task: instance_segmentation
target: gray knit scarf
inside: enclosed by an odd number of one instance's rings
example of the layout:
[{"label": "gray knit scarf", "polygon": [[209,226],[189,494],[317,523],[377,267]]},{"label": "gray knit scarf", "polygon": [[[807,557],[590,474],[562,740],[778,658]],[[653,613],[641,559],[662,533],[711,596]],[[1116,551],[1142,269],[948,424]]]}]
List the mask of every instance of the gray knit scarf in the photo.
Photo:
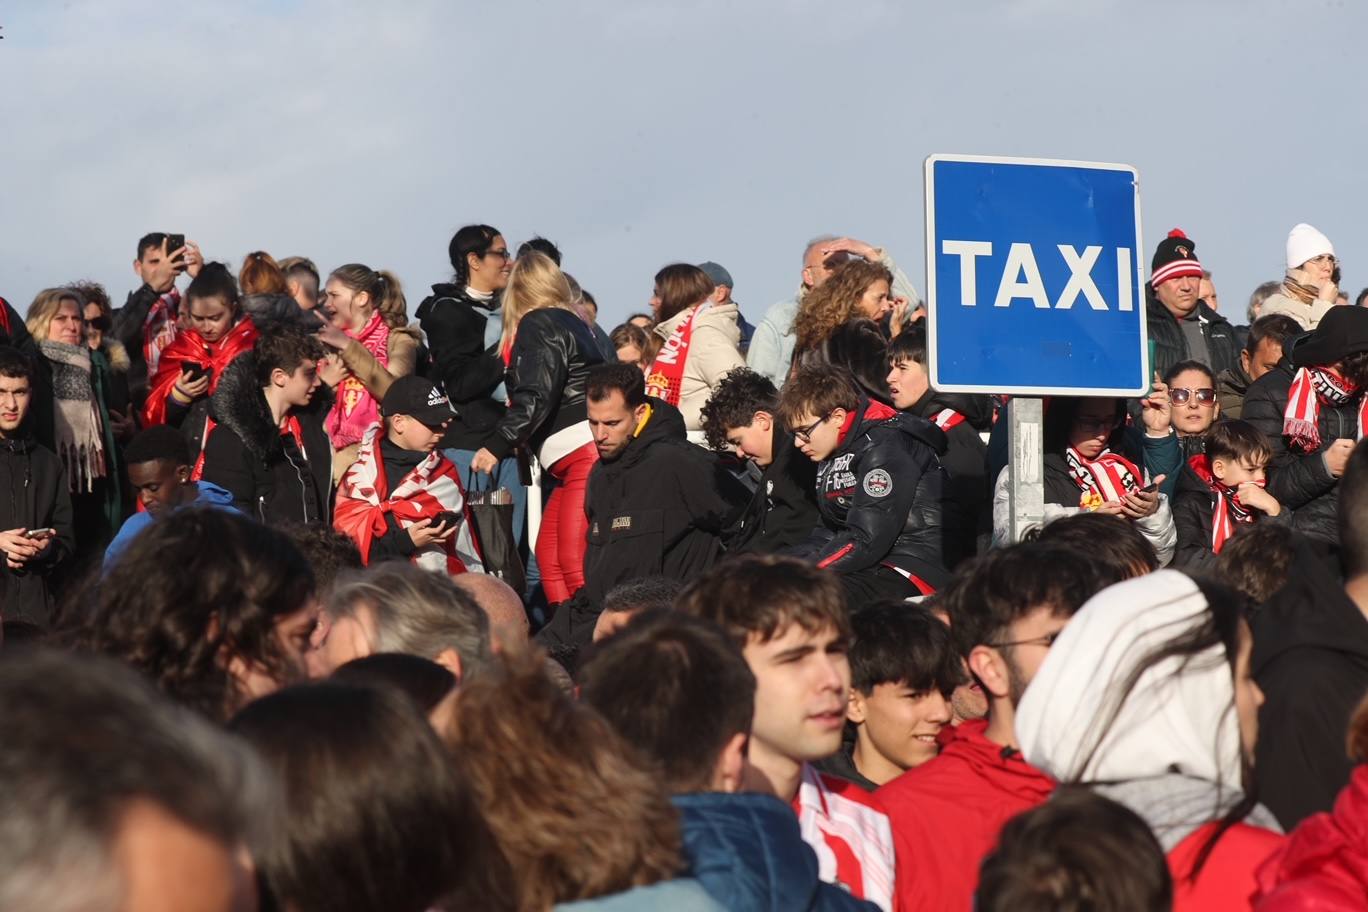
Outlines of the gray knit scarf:
[{"label": "gray knit scarf", "polygon": [[83,345],[73,345],[52,341],[42,341],[38,345],[51,366],[53,376],[55,445],[66,469],[69,487],[73,493],[93,491],[94,480],[106,475],[102,430],[91,375],[91,361],[89,349]]}]

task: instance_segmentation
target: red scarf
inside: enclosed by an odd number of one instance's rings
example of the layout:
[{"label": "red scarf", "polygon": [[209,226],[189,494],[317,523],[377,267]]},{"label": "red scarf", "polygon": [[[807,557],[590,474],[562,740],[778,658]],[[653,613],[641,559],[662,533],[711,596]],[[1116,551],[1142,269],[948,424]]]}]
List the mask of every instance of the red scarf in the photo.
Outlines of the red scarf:
[{"label": "red scarf", "polygon": [[679,405],[684,371],[695,321],[710,309],[713,302],[708,300],[696,306],[686,319],[682,320],[670,334],[653,361],[646,378],[646,394],[663,399],[674,407]]},{"label": "red scarf", "polygon": [[952,409],[947,408],[939,411],[931,417],[932,422],[938,426],[942,431],[947,431],[965,422],[966,419],[964,415]]},{"label": "red scarf", "polygon": [[160,295],[150,308],[143,327],[143,353],[149,377],[157,371],[163,351],[174,342],[178,329],[179,308],[181,301],[179,291],[173,286],[167,293]]},{"label": "red scarf", "polygon": [[161,352],[156,371],[150,375],[149,392],[142,412],[143,426],[149,426],[166,423],[166,402],[187,361],[197,362],[207,365],[212,371],[209,390],[210,396],[215,391],[225,370],[234,359],[252,348],[259,334],[251,319],[244,317],[218,342],[208,343],[194,330],[181,330],[170,345]]},{"label": "red scarf", "polygon": [[455,512],[464,518],[455,535],[444,543],[434,543],[415,552],[411,562],[427,569],[452,575],[468,572],[485,572],[455,465],[438,451],[432,453],[405,476],[392,492],[388,492],[379,439],[383,426],[373,425],[363,438],[357,460],[345,473],[337,492],[334,526],[357,543],[364,562],[369,563],[369,554],[374,537],[387,531],[386,514],[393,515],[400,529],[404,530],[443,511]]},{"label": "red scarf", "polygon": [[1072,447],[1067,447],[1066,455],[1070,476],[1081,492],[1080,507],[1087,510],[1094,510],[1103,503],[1121,500],[1125,495],[1139,490],[1142,486],[1140,480],[1142,474],[1138,467],[1123,457],[1104,449],[1096,459],[1089,461]]},{"label": "red scarf", "polygon": [[[1321,440],[1318,422],[1321,405],[1327,405],[1333,408],[1348,405],[1360,391],[1358,387],[1331,367],[1304,367],[1298,370],[1289,389],[1288,402],[1284,415],[1283,435],[1290,438],[1290,446],[1304,453],[1314,453],[1320,449]],[[1362,439],[1368,412],[1368,396],[1363,396],[1359,404],[1357,439]]]},{"label": "red scarf", "polygon": [[[1235,524],[1252,523],[1256,519],[1253,512],[1240,503],[1237,491],[1215,478],[1211,471],[1208,456],[1200,454],[1189,459],[1189,466],[1193,471],[1208,487],[1215,497],[1213,508],[1213,518],[1211,544],[1213,553],[1219,554],[1227,540],[1234,534]],[[1264,482],[1257,482],[1261,488]]]},{"label": "red scarf", "polygon": [[838,434],[837,448],[842,447],[854,426],[857,418],[861,417],[873,422],[888,420],[898,414],[896,410],[875,400],[870,400],[862,417],[856,411],[848,412]]},{"label": "red scarf", "polygon": [[[380,419],[378,402],[350,371],[337,387],[335,402],[326,419],[325,427],[334,449],[342,449],[361,440],[366,430]],[[377,310],[367,324],[357,331],[347,330],[347,335],[359,342],[377,361],[382,367],[388,368],[388,344],[390,329]]]}]

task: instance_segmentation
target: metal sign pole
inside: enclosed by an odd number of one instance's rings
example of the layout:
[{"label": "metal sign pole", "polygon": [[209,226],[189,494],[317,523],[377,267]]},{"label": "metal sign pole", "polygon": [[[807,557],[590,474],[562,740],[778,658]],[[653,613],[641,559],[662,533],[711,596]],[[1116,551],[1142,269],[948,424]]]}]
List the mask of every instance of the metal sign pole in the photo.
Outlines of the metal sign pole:
[{"label": "metal sign pole", "polygon": [[1028,529],[1044,521],[1043,433],[1043,400],[1039,398],[1015,397],[1008,402],[1010,468],[1008,490],[1011,521],[1011,539],[1013,543],[1020,542]]}]

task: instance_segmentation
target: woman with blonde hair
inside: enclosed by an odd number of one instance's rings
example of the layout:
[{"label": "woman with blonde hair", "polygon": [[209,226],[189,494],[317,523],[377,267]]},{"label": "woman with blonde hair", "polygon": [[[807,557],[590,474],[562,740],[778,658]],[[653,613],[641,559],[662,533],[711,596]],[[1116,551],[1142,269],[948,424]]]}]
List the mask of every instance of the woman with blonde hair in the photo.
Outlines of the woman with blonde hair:
[{"label": "woman with blonde hair", "polygon": [[114,442],[108,435],[110,420],[107,405],[94,378],[96,356],[85,342],[84,298],[72,288],[52,288],[40,291],[28,309],[26,325],[43,357],[38,367],[38,385],[42,387],[41,401],[50,393],[51,407],[33,410],[35,438],[58,454],[65,468],[72,501],[74,525],[81,535],[77,553],[87,553],[91,547],[102,547],[123,520],[114,462]]},{"label": "woman with blonde hair", "polygon": [[891,402],[886,380],[889,368],[888,345],[890,336],[881,325],[885,317],[892,314],[890,335],[896,336],[901,329],[907,306],[907,299],[891,297],[893,274],[883,263],[853,259],[838,268],[822,285],[811,290],[803,299],[794,321],[795,345],[793,366],[821,363],[844,367],[853,373],[866,393],[886,403]]},{"label": "woman with blonde hair", "polygon": [[488,473],[520,447],[530,447],[543,469],[558,481],[544,512],[535,550],[547,599],[552,606],[568,600],[584,584],[583,561],[588,538],[583,502],[589,474],[598,456],[588,424],[585,388],[589,369],[604,360],[588,326],[572,308],[572,291],[564,274],[546,254],[530,252],[517,259],[503,295],[503,332],[499,348],[507,366],[506,383],[510,405],[485,445],[472,459],[472,471]]},{"label": "woman with blonde hair", "polygon": [[319,330],[319,339],[339,351],[345,372],[336,386],[335,402],[325,425],[337,456],[334,461],[335,480],[355,461],[361,439],[370,426],[379,421],[379,403],[395,379],[414,373],[422,341],[421,331],[408,325],[406,302],[400,281],[393,273],[359,264],[348,264],[333,270],[325,286],[326,305],[335,313],[334,323]]}]

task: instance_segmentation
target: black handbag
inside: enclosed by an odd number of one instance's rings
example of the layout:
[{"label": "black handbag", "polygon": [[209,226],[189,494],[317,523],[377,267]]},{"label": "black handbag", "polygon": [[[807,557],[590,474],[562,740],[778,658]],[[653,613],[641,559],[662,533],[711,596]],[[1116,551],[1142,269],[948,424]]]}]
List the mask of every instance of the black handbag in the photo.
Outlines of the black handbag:
[{"label": "black handbag", "polygon": [[499,486],[498,468],[496,466],[489,490],[473,492],[473,470],[467,477],[466,502],[484,566],[486,572],[503,580],[521,596],[527,591],[526,571],[520,556],[513,528],[513,494],[508,488]]}]

